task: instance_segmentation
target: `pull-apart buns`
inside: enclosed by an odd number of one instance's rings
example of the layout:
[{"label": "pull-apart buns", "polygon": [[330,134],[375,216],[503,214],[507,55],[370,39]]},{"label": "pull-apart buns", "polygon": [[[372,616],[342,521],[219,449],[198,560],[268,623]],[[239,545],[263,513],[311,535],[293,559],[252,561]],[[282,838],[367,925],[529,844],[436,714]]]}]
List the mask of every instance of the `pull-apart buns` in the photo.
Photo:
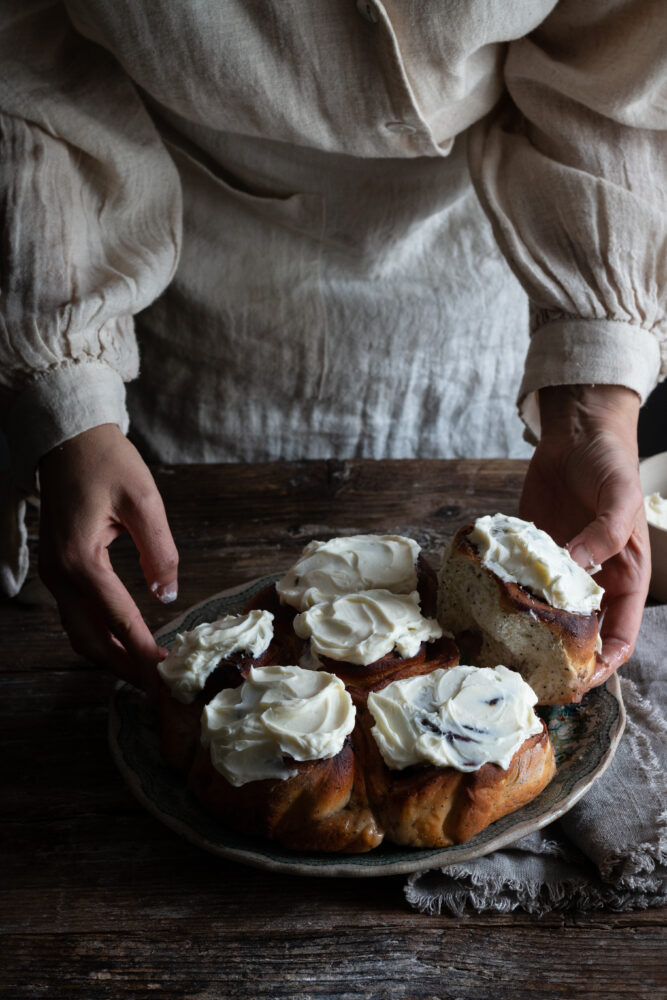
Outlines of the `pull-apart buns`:
[{"label": "pull-apart buns", "polygon": [[[172,767],[184,774],[188,773],[200,742],[200,719],[205,706],[221,690],[240,686],[252,667],[259,667],[278,662],[283,652],[283,641],[279,641],[271,614],[258,611],[249,612],[239,615],[226,617],[217,622],[204,623],[178,636],[168,657],[158,667],[160,678],[158,693],[158,729],[162,751]],[[228,633],[233,629],[236,633],[235,640],[229,641]]]},{"label": "pull-apart buns", "polygon": [[364,773],[351,738],[357,722],[352,700],[339,679],[323,671],[312,671],[293,666],[276,666],[251,671],[243,687],[234,691],[223,691],[206,707],[202,720],[202,742],[189,778],[189,787],[210,812],[237,832],[267,837],[294,849],[354,853],[368,850],[380,843],[383,835],[367,804]]},{"label": "pull-apart buns", "polygon": [[[554,776],[554,754],[545,726],[534,714],[535,697],[516,673],[499,666],[494,674],[458,664],[459,654],[445,620],[435,621],[435,575],[413,541],[396,536],[354,536],[339,543],[312,543],[282,580],[256,595],[237,618],[240,632],[260,614],[272,620],[271,640],[264,648],[242,646],[203,664],[184,655],[191,649],[185,636],[175,662],[161,664],[160,731],[165,757],[184,774],[194,795],[221,823],[242,834],[269,838],[293,850],[356,853],[373,849],[385,838],[403,846],[442,847],[465,841],[497,819],[533,800]],[[517,619],[517,602],[531,623],[551,620],[552,612],[514,585],[497,581],[475,559],[475,550],[462,538],[457,543],[453,576],[448,574],[447,608],[455,611],[453,622],[464,638],[479,626],[470,608],[494,595],[505,616]],[[503,729],[498,721],[506,710],[517,715]],[[352,581],[365,585],[359,593],[346,589]],[[493,666],[509,657],[489,654]],[[463,593],[456,604],[458,578]]]},{"label": "pull-apart buns", "polygon": [[369,801],[387,838],[395,843],[417,847],[445,847],[468,840],[496,820],[533,800],[553,778],[556,770],[554,753],[545,724],[533,712],[535,695],[517,674],[501,666],[489,671],[467,666],[459,666],[391,684],[372,692],[354,692],[361,735]]}]

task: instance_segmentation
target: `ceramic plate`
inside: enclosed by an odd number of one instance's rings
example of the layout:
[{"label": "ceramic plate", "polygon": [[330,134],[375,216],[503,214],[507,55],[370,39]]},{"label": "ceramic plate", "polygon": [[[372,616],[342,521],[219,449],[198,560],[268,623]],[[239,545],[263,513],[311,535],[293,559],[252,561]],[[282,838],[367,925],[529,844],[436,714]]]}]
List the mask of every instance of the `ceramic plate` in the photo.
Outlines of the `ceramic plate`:
[{"label": "ceramic plate", "polygon": [[[543,709],[556,754],[558,773],[549,786],[532,803],[501,819],[464,844],[442,849],[404,849],[386,843],[367,854],[353,855],[308,854],[292,852],[267,841],[254,840],[227,830],[211,818],[189,793],[182,778],[170,769],[160,756],[153,708],[136,689],[126,684],[119,685],[112,696],[109,719],[109,741],[115,759],[133,794],[153,815],[194,844],[218,856],[260,868],[301,875],[367,877],[409,873],[486,855],[549,823],[571,808],[603,773],[613,757],[624,728],[625,714],[618,680],[615,674],[605,685],[590,691],[581,704]],[[238,612],[249,598],[278,577],[266,577],[244,586],[218,594],[187,611],[157,633],[160,644],[169,648],[177,633],[226,614]]]}]

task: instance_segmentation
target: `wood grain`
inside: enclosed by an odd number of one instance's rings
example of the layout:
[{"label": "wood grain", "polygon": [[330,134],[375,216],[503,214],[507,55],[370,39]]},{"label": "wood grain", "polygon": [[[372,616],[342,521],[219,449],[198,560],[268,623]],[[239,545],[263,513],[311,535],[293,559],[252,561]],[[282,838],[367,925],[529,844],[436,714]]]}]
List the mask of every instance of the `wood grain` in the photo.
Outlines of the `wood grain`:
[{"label": "wood grain", "polygon": [[[406,906],[402,878],[320,880],[265,873],[205,856],[142,811],[127,792],[111,760],[106,743],[106,705],[113,683],[71,653],[52,604],[34,579],[24,598],[0,605],[0,709],[3,739],[2,820],[3,891],[0,895],[0,996],[13,998],[198,998],[396,998],[490,1000],[575,997],[655,999],[665,993],[665,911],[551,915],[539,921],[523,913],[456,919],[422,916]],[[153,629],[214,592],[270,571],[284,569],[310,538],[360,531],[394,531],[414,535],[435,560],[447,538],[463,523],[486,511],[516,512],[524,462],[379,462],[350,461],[237,466],[192,466],[154,469],[181,555],[179,604],[164,609],[147,594],[134,549],[126,537],[113,545],[113,560]],[[30,529],[32,549],[36,547],[36,516],[33,510]]]},{"label": "wood grain", "polygon": [[[471,923],[460,928],[412,927],[407,942],[404,935],[378,926],[361,934],[354,928],[325,932],[277,933],[271,928],[262,939],[253,941],[245,932],[236,930],[220,935],[166,934],[155,940],[148,936],[127,937],[115,934],[48,934],[39,942],[40,970],[32,976],[34,940],[18,936],[11,938],[11,957],[6,973],[10,982],[26,983],[14,997],[41,996],[47,983],[49,998],[96,997],[130,997],[134,1000],[158,996],[179,996],[202,1000],[226,998],[292,1000],[296,997],[323,1000],[348,1000],[371,997],[476,1000],[488,996],[505,1000],[550,1000],[573,997],[601,1000],[653,1000],[659,995],[661,936],[655,928],[644,928],[642,935],[648,972],[639,985],[628,974],[628,950],[636,943],[621,930],[601,937],[578,927],[561,929],[557,954],[552,953],[553,930],[546,927],[492,927]],[[598,960],[594,980],[575,958],[595,951]]]}]

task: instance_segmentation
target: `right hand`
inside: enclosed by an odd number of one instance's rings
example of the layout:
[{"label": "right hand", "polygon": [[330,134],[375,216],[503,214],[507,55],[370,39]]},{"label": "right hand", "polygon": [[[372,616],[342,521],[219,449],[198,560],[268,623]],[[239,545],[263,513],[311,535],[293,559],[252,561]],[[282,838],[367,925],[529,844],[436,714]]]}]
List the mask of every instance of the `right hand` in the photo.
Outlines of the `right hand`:
[{"label": "right hand", "polygon": [[151,474],[136,449],[115,424],[105,424],[81,433],[45,455],[39,465],[41,496],[39,568],[41,578],[57,600],[63,626],[75,651],[99,666],[152,693],[157,683],[156,664],[167,655],[153,638],[130,594],[113,570],[108,551],[109,544],[127,529],[139,551],[142,570],[151,591],[166,604],[176,599],[178,556],[161,498]]},{"label": "right hand", "polygon": [[616,385],[554,386],[540,390],[541,438],[528,468],[520,506],[520,516],[534,521],[561,545],[566,544],[574,560],[586,570],[601,562],[602,570],[595,579],[605,590],[602,605],[604,613],[600,631],[602,649],[590,687],[600,685],[631,656],[639,631],[650,578],[650,545],[638,472],[637,431],[640,398],[631,390]]}]

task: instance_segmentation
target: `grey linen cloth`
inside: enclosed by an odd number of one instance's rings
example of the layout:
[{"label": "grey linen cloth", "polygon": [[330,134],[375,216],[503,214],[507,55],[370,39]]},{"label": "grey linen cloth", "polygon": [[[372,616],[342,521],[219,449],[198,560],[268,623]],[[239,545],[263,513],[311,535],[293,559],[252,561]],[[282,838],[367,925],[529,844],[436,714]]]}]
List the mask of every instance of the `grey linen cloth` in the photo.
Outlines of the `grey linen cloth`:
[{"label": "grey linen cloth", "polygon": [[509,847],[478,859],[412,875],[404,889],[410,905],[425,913],[506,912],[518,909],[540,915],[556,910],[628,910],[667,905],[666,871],[667,867],[667,724],[665,718],[665,693],[667,638],[667,606],[647,608],[634,656],[619,672],[627,716],[626,729],[610,767],[579,802],[557,822],[518,840]]}]

